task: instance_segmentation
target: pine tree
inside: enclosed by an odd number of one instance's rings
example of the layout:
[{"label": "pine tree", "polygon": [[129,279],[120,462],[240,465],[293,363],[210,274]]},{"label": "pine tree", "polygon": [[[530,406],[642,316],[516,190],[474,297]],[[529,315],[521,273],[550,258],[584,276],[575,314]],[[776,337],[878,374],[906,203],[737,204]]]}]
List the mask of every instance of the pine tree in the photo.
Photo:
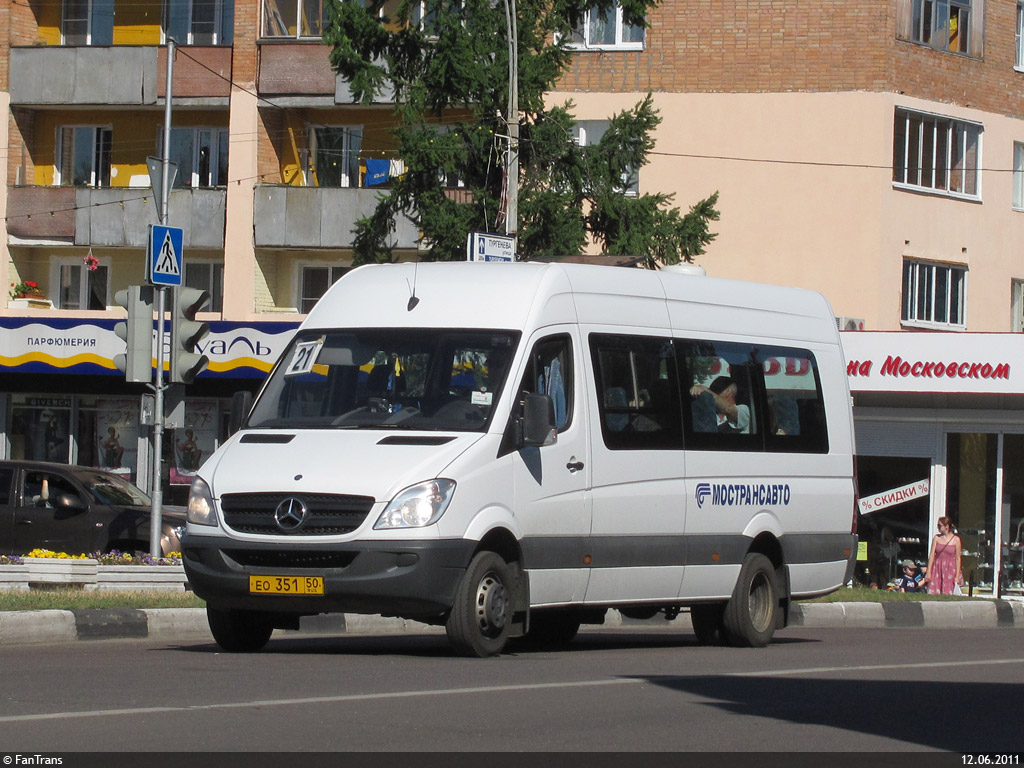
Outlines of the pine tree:
[{"label": "pine tree", "polygon": [[[392,88],[395,100],[397,153],[407,169],[381,197],[373,214],[357,222],[354,243],[355,263],[393,260],[389,240],[399,213],[410,216],[423,234],[426,260],[464,260],[468,232],[503,232],[506,135],[509,86],[509,61],[507,0],[387,0],[329,0],[329,20],[322,39],[330,46],[332,67],[349,82],[355,102],[368,104]],[[518,254],[523,259],[580,254],[590,239],[607,254],[639,257],[647,266],[692,261],[714,238],[708,223],[718,219],[717,193],[693,206],[685,216],[671,206],[672,194],[628,194],[654,145],[650,133],[661,123],[650,94],[633,108],[612,116],[607,131],[596,144],[580,147],[574,139],[573,104],[547,108],[543,99],[567,70],[574,55],[568,44],[590,8],[614,15],[614,0],[519,0],[514,4],[518,44],[518,98],[521,117],[519,167]],[[619,0],[625,23],[643,25],[645,13],[658,0]]]}]

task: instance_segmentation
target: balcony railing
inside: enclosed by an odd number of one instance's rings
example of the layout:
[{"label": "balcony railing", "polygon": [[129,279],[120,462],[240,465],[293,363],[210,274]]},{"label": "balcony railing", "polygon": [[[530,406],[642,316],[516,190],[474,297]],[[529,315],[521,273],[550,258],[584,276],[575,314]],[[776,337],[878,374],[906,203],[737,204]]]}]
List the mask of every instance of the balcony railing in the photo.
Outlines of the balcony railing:
[{"label": "balcony railing", "polygon": [[[23,186],[8,188],[8,233],[20,238],[73,238],[74,245],[146,248],[149,224],[159,224],[159,212],[151,189],[122,187],[97,189],[88,188]],[[173,189],[169,203],[169,222],[183,229],[183,247],[222,249],[224,244],[226,191],[222,189]]]},{"label": "balcony railing", "polygon": [[[275,103],[297,103],[319,101],[340,105],[353,103],[348,81],[333,72],[329,59],[331,48],[318,41],[264,41],[260,45],[259,70],[257,84],[258,93],[262,96],[274,98]],[[389,89],[377,99],[375,103],[394,103],[393,92]]]},{"label": "balcony railing", "polygon": [[[255,191],[254,225],[256,247],[350,248],[353,243],[353,229],[357,220],[371,214],[376,206],[380,190],[355,188],[297,187],[282,185],[258,185]],[[398,219],[392,243],[395,248],[412,249],[418,246],[419,233],[413,222],[403,216]]]},{"label": "balcony railing", "polygon": [[[164,98],[166,81],[166,48],[151,46],[114,46],[104,47],[83,46],[79,47],[26,47],[11,49],[11,103],[15,105],[154,105]],[[230,95],[232,48],[224,46],[188,46],[175,62],[173,92],[176,101],[189,101],[226,106]]]}]

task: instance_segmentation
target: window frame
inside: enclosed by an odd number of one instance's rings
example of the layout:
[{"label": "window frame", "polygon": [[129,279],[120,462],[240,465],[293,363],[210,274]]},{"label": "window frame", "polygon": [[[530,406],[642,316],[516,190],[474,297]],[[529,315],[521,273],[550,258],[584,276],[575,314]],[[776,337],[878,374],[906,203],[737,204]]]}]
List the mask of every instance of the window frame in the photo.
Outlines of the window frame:
[{"label": "window frame", "polygon": [[[171,160],[177,162],[178,170],[174,182],[174,189],[189,189],[225,187],[227,183],[228,159],[227,155],[230,143],[230,128],[218,126],[171,126]],[[181,163],[174,159],[181,156],[175,152],[175,136],[180,137],[190,133],[191,151],[189,181],[185,182]],[[201,137],[205,133],[209,134],[210,154],[205,184],[200,172],[202,144]],[[158,126],[157,153],[163,153],[164,130],[162,126]],[[223,158],[223,168],[220,166]],[[224,178],[219,178],[223,172]]]},{"label": "window frame", "polygon": [[982,58],[984,45],[984,0],[899,0],[897,38],[939,51],[977,58]]},{"label": "window frame", "polygon": [[[945,263],[904,257],[902,267],[901,290],[901,325],[907,327],[953,330],[965,330],[967,325],[968,267],[964,265]],[[945,273],[944,288],[946,295],[945,307],[939,308],[936,301],[939,290],[939,273]],[[954,306],[954,290],[956,295],[958,320],[952,321]],[[945,311],[946,320],[935,320],[938,309]],[[954,275],[959,275],[959,281],[952,280]],[[928,305],[922,310],[922,302]]]},{"label": "window frame", "polygon": [[[208,291],[210,295],[210,301],[208,306],[202,311],[219,313],[223,311],[223,279],[224,267],[223,262],[213,259],[199,259],[191,257],[183,263],[184,272],[182,285]],[[197,280],[193,277],[199,266],[209,268],[209,273],[203,280]],[[189,280],[191,272],[193,279]]]},{"label": "window frame", "polygon": [[[360,156],[362,151],[363,126],[344,124],[340,125],[320,124],[309,124],[307,133],[308,151],[303,168],[304,185],[327,188],[357,188],[361,186]],[[319,140],[316,133],[323,130],[342,131],[343,139],[341,152],[345,159],[339,186],[321,184],[321,174],[318,169]]]},{"label": "window frame", "polygon": [[1013,144],[1013,159],[1012,208],[1017,211],[1024,211],[1024,142],[1019,142],[1015,141]]},{"label": "window frame", "polygon": [[[111,186],[112,125],[94,125],[70,124],[57,126],[56,131],[54,170],[54,182],[56,186],[66,186],[88,188],[102,188]],[[90,177],[88,183],[77,184],[74,177],[75,161],[79,131],[90,131]],[[65,179],[65,147],[69,131],[73,139],[70,155],[70,181]]]},{"label": "window frame", "polygon": [[[114,0],[62,0],[61,5],[60,31],[61,45],[81,47],[113,45],[114,11]],[[80,6],[85,8],[85,16],[74,17],[69,19],[68,8],[72,4]],[[76,32],[72,35],[68,33],[69,22],[86,24],[84,34]],[[99,39],[97,22],[102,19],[109,20],[109,26],[103,26],[101,30],[105,34]]]},{"label": "window frame", "polygon": [[[567,42],[569,49],[584,51],[641,51],[645,49],[647,36],[645,27],[636,27],[624,23],[621,5],[616,3],[614,7],[615,13],[615,40],[611,43],[596,43],[591,40],[592,16],[596,9],[596,5],[588,8],[581,22],[581,26],[574,31]],[[624,40],[626,29],[640,29],[641,41]]]},{"label": "window frame", "polygon": [[[327,20],[327,6],[324,0],[294,0],[295,20],[295,33],[286,32],[288,25],[278,9],[283,5],[291,4],[283,0],[279,3],[272,0],[263,0],[260,4],[261,10],[261,16],[260,37],[272,39],[313,40],[318,40],[322,38],[324,26]],[[303,34],[302,27],[299,21],[304,18],[303,7],[308,3],[319,4],[320,10],[319,31]],[[271,23],[276,24],[279,30],[276,34],[270,32]]]},{"label": "window frame", "polygon": [[[217,46],[227,46],[233,43],[234,0],[169,0],[163,0],[163,9],[162,37],[164,45],[172,36],[178,45]],[[209,35],[209,40],[200,39],[200,35],[197,31],[196,6],[200,4],[213,7],[213,31]],[[179,24],[188,27],[183,36],[177,28]],[[184,13],[180,9],[181,5],[185,8]],[[182,17],[178,19],[178,12]]]},{"label": "window frame", "polygon": [[[582,119],[575,122],[572,129],[574,139],[579,147],[596,146],[610,127],[611,119]],[[616,191],[627,197],[639,197],[639,169],[631,169],[631,173],[623,175],[622,184]]]},{"label": "window frame", "polygon": [[1015,62],[1014,69],[1020,72],[1024,72],[1024,0],[1018,0],[1016,8],[1015,47]]},{"label": "window frame", "polygon": [[[311,261],[296,262],[295,283],[295,305],[299,314],[308,314],[316,303],[336,281],[353,268],[351,264],[345,265]],[[316,297],[305,296],[306,278],[307,273],[316,270],[327,270],[329,282],[323,293]]]},{"label": "window frame", "polygon": [[[96,257],[98,265],[96,272],[103,270],[104,279],[102,307],[89,307],[89,300],[91,295],[92,277],[96,273],[88,269],[80,256],[58,256],[50,257],[50,285],[55,288],[52,292],[54,308],[61,310],[90,311],[104,311],[111,306],[111,285],[112,259],[107,256]],[[64,293],[64,275],[67,270],[78,270],[76,306],[65,306]]]},{"label": "window frame", "polygon": [[[980,202],[982,198],[982,165],[984,126],[980,123],[897,106],[894,111],[893,144],[893,188]],[[916,154],[917,166],[911,166],[911,153]],[[964,191],[971,179],[973,180],[973,191]],[[923,184],[924,176],[931,175],[931,184]],[[939,149],[943,154],[943,163],[939,163]],[[917,175],[920,182],[908,180]],[[970,140],[974,136],[973,149]]]}]

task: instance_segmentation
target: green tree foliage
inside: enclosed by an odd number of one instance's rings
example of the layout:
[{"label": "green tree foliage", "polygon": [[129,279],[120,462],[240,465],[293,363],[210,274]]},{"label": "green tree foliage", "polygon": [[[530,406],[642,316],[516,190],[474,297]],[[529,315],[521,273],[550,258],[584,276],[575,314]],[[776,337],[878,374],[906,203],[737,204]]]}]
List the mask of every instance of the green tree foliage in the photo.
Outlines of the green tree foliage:
[{"label": "green tree foliage", "polygon": [[[466,235],[472,231],[503,231],[503,192],[509,84],[508,18],[504,0],[426,0],[421,18],[418,0],[329,0],[329,21],[324,35],[334,69],[348,80],[356,103],[370,104],[393,92],[395,104],[397,152],[407,169],[380,198],[374,213],[358,222],[354,240],[355,262],[391,261],[393,257],[389,244],[398,214],[410,216],[424,235],[427,260],[465,259]],[[650,94],[632,109],[614,115],[604,136],[594,145],[581,147],[574,141],[572,103],[547,109],[543,99],[567,70],[573,54],[567,45],[590,7],[614,14],[613,0],[519,0],[515,5],[519,56],[518,100],[521,116],[518,239],[522,259],[579,254],[590,238],[607,254],[641,256],[649,265],[690,261],[714,238],[708,223],[718,219],[717,193],[698,203],[684,215],[671,206],[671,194],[625,195],[654,146],[650,134],[661,123]],[[619,0],[626,23],[643,24],[645,13],[658,0]]]}]

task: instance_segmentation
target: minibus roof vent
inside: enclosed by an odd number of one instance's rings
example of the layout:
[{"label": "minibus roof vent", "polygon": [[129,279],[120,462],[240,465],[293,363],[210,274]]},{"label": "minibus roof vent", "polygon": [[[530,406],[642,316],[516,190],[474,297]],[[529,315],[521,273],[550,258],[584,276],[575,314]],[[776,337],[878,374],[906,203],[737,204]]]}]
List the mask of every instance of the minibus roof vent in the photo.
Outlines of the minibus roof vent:
[{"label": "minibus roof vent", "polygon": [[701,265],[686,263],[680,263],[673,265],[665,265],[661,267],[661,271],[679,274],[684,274],[694,276],[706,276],[706,270]]}]

